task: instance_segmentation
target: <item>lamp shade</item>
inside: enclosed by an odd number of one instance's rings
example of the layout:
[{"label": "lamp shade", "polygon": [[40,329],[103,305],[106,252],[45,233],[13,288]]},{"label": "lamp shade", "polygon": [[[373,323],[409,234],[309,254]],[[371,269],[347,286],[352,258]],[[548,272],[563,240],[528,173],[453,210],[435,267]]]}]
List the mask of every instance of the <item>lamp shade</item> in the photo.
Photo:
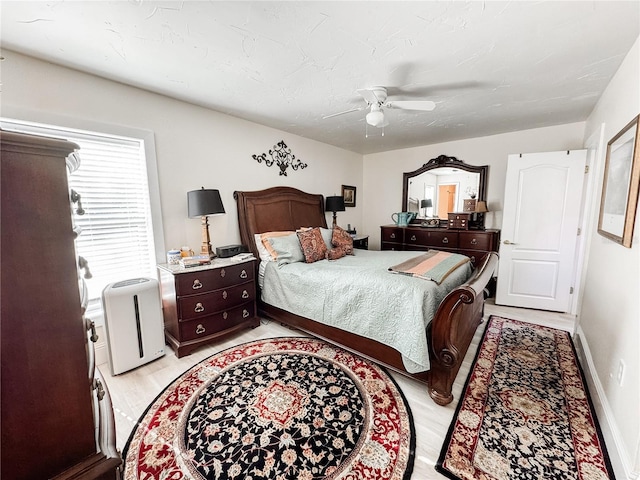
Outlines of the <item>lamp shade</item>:
[{"label": "lamp shade", "polygon": [[421,208],[431,208],[432,206],[432,200],[430,199],[424,199],[422,200],[421,201]]},{"label": "lamp shade", "polygon": [[188,205],[188,217],[199,217],[212,214],[225,213],[224,207],[218,190],[214,189],[206,189],[203,188],[199,190],[189,191],[187,195]]},{"label": "lamp shade", "polygon": [[476,205],[475,212],[480,213],[484,213],[489,211],[487,207],[486,201],[477,201]]},{"label": "lamp shade", "polygon": [[327,196],[325,206],[325,211],[337,212],[338,211],[345,211],[344,197],[340,196]]}]

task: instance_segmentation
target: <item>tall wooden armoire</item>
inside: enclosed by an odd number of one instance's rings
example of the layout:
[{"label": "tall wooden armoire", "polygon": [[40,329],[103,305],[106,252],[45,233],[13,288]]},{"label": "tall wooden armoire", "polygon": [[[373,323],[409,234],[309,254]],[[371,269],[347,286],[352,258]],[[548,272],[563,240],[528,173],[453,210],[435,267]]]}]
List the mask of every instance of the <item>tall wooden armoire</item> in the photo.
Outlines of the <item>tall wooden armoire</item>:
[{"label": "tall wooden armoire", "polygon": [[66,141],[0,131],[1,157],[0,169],[1,221],[0,263],[1,267],[1,315],[0,319],[1,357],[1,415],[0,476],[4,479],[116,479],[121,458],[115,447],[115,432],[112,407],[106,386],[93,362],[93,343],[87,340],[91,322],[85,319],[79,287],[78,258],[75,251],[72,212],[67,176],[74,166],[65,160],[78,146]]}]

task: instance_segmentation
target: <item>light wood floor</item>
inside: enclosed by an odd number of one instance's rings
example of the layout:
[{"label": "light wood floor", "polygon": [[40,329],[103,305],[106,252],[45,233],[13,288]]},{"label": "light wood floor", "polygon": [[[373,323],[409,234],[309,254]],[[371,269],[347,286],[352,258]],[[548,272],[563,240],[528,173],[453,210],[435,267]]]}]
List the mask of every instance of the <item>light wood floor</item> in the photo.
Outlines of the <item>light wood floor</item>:
[{"label": "light wood floor", "polygon": [[[130,434],[139,418],[154,399],[167,385],[192,366],[217,352],[238,344],[259,339],[286,336],[301,336],[300,332],[286,328],[275,322],[263,321],[261,326],[255,329],[246,331],[216,344],[204,347],[185,357],[178,359],[169,348],[165,356],[149,364],[117,376],[111,376],[107,364],[100,365],[100,369],[104,376],[111,394],[116,417],[117,447],[122,451]],[[445,479],[434,468],[450,423],[476,351],[484,328],[484,324],[479,327],[456,380],[453,391],[454,401],[446,407],[438,406],[431,400],[422,384],[398,374],[393,375],[407,399],[413,414],[416,432],[416,457],[412,479]],[[491,315],[497,315],[565,330],[573,332],[574,320],[572,316],[556,313],[498,306],[487,302],[485,312],[485,320]]]}]

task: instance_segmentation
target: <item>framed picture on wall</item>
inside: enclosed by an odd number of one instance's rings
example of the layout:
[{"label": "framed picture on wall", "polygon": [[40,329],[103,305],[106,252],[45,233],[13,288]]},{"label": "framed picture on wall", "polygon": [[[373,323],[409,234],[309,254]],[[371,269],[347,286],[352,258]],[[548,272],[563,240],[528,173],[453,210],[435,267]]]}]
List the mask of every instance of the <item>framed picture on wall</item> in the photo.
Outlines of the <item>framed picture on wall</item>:
[{"label": "framed picture on wall", "polygon": [[598,233],[630,249],[632,241],[636,209],[638,201],[640,178],[640,115],[638,115],[615,136],[608,142],[598,226]]},{"label": "framed picture on wall", "polygon": [[356,207],[356,187],[354,186],[342,185],[342,193],[344,200],[345,207]]}]

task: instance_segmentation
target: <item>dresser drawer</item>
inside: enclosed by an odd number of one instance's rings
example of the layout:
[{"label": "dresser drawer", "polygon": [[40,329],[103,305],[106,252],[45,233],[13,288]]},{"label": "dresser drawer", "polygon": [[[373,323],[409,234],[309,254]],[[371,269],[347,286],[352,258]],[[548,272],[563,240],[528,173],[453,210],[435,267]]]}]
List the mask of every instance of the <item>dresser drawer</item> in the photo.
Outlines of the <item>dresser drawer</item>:
[{"label": "dresser drawer", "polygon": [[459,248],[464,249],[468,249],[490,251],[492,246],[492,235],[482,232],[478,232],[469,231],[465,232],[459,232]]},{"label": "dresser drawer", "polygon": [[405,244],[408,248],[412,247],[435,248],[433,249],[445,248],[449,249],[458,247],[458,236],[457,232],[437,231],[426,229],[412,229],[405,232]]},{"label": "dresser drawer", "polygon": [[226,267],[206,270],[190,273],[182,273],[176,277],[176,295],[183,296],[193,294],[200,294],[250,280],[254,279],[254,264],[251,262]]},{"label": "dresser drawer", "polygon": [[182,297],[178,297],[178,305],[180,321],[188,320],[209,315],[213,313],[228,309],[245,302],[254,300],[256,296],[255,285],[255,281],[233,286],[198,295],[190,295]]},{"label": "dresser drawer", "polygon": [[403,228],[385,227],[381,227],[382,242],[395,243],[403,243]]},{"label": "dresser drawer", "polygon": [[213,334],[218,334],[227,329],[232,328],[250,318],[255,316],[255,302],[251,302],[215,314],[185,322],[181,322],[179,326],[180,336],[182,342],[206,337]]},{"label": "dresser drawer", "polygon": [[466,250],[459,250],[456,252],[466,256],[467,256],[471,259],[471,263],[475,269],[478,265],[478,264],[483,257],[487,252],[486,251]]}]

